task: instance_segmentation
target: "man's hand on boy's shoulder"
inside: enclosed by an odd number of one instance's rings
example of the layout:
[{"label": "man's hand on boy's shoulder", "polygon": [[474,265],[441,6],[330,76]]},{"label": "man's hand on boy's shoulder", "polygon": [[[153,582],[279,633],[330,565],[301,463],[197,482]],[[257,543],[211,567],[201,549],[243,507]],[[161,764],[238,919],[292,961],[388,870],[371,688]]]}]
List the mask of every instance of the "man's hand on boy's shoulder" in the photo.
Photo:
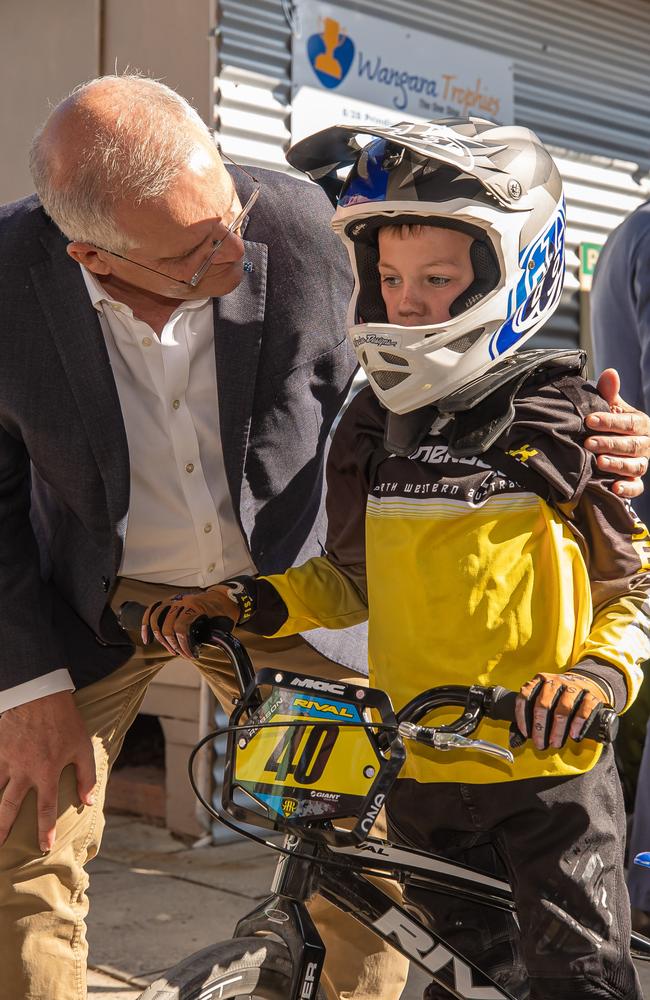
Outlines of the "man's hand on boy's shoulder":
[{"label": "man's hand on boy's shoulder", "polygon": [[613,483],[613,491],[620,496],[630,498],[638,496],[645,490],[641,477],[646,473],[650,456],[650,417],[645,413],[630,406],[620,397],[620,379],[615,369],[605,369],[598,380],[597,390],[612,409],[587,415],[585,423],[588,429],[594,433],[584,441],[585,447],[596,454],[598,466],[604,471],[617,474],[624,478]]},{"label": "man's hand on boy's shoulder", "polygon": [[568,738],[574,739],[579,738],[583,728],[598,707],[609,702],[609,695],[595,680],[582,674],[569,671],[565,673],[539,673],[521,687],[516,702],[516,724],[522,737],[531,739],[536,749],[561,748]]}]

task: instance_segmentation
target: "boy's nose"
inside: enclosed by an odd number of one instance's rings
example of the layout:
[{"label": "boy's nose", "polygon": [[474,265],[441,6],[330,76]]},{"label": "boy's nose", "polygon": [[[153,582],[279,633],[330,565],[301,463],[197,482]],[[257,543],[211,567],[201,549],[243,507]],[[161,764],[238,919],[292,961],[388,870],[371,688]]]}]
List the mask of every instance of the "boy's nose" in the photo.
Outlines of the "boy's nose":
[{"label": "boy's nose", "polygon": [[424,304],[421,296],[418,295],[416,290],[408,286],[404,286],[402,295],[398,306],[400,314],[405,316],[413,314],[422,314]]}]

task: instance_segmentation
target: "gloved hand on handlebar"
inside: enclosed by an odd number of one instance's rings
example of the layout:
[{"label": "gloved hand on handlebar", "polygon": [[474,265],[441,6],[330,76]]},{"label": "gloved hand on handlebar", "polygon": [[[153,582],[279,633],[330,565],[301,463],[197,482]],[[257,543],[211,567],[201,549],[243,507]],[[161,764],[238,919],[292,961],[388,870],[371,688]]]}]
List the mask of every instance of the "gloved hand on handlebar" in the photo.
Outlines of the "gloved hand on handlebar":
[{"label": "gloved hand on handlebar", "polygon": [[191,648],[189,631],[194,622],[203,617],[213,618],[224,617],[236,625],[242,616],[242,609],[233,594],[233,584],[228,582],[197,593],[180,594],[163,602],[157,602],[149,606],[143,615],[141,633],[144,646],[155,640],[175,655],[193,659],[196,655]]},{"label": "gloved hand on handlebar", "polygon": [[579,741],[583,730],[601,706],[612,703],[609,692],[592,678],[570,671],[566,673],[539,673],[522,686],[517,697],[515,711],[516,721],[511,728],[510,745],[517,748],[530,736],[536,749],[543,750],[550,747],[561,748],[569,737]]}]

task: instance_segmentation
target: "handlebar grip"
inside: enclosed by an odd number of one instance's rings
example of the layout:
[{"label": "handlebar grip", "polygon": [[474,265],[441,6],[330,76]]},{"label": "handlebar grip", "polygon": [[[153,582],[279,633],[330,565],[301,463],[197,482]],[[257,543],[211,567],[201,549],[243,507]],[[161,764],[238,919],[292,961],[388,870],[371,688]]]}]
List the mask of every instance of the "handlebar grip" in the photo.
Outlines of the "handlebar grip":
[{"label": "handlebar grip", "polygon": [[500,721],[515,722],[515,708],[517,693],[499,686],[491,687],[491,696],[485,714],[489,718]]},{"label": "handlebar grip", "polygon": [[139,631],[141,627],[143,615],[146,610],[146,606],[133,601],[129,601],[122,604],[119,609],[117,617],[122,628],[128,631]]},{"label": "handlebar grip", "polygon": [[[215,631],[232,633],[234,622],[226,617],[215,617],[209,618],[202,616],[193,623],[190,629],[190,639],[192,645],[204,643],[209,640],[210,634]],[[118,613],[118,620],[122,628],[128,631],[140,631],[146,606],[136,602],[125,602],[120,607]]]},{"label": "handlebar grip", "polygon": [[208,620],[210,630],[228,633],[232,633],[235,624],[233,620],[224,616],[210,617]]},{"label": "handlebar grip", "polygon": [[[613,742],[617,735],[619,724],[619,717],[613,709],[603,706],[593,716],[582,735],[581,740],[586,738],[607,745]],[[515,722],[515,707],[517,692],[511,691],[499,686],[491,688],[491,696],[485,715],[490,718],[508,722]]]}]

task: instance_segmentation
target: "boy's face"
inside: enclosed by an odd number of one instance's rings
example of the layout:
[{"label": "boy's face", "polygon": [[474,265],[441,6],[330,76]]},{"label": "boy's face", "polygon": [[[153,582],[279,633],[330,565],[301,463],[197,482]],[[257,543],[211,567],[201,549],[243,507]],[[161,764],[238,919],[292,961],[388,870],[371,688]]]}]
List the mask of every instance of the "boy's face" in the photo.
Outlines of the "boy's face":
[{"label": "boy's face", "polygon": [[449,306],[475,279],[469,251],[474,238],[462,232],[431,226],[420,226],[414,229],[407,227],[384,227],[379,230],[379,268],[382,295],[386,308],[389,323],[405,326],[416,326],[443,323],[450,319]]}]

